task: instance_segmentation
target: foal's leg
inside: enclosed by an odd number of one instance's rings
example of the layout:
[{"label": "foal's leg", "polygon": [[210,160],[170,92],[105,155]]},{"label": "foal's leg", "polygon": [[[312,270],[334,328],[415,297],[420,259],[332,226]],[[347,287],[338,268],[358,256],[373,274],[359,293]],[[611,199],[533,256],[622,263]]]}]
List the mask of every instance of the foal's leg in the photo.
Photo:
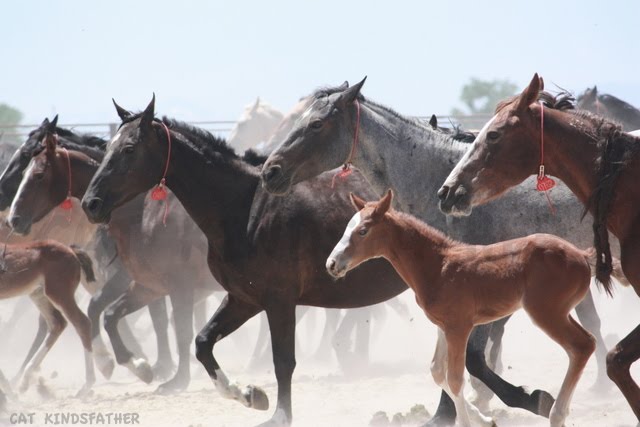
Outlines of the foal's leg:
[{"label": "foal's leg", "polygon": [[464,386],[464,378],[465,356],[468,338],[471,332],[471,328],[467,329],[458,327],[460,328],[450,328],[445,331],[445,336],[447,343],[447,366],[446,389],[455,403],[457,415],[457,419],[461,426],[466,427],[472,427],[471,420],[473,418],[474,424],[484,427],[496,426],[492,419],[483,415],[477,408],[466,400],[463,390]]},{"label": "foal's leg", "polygon": [[574,390],[588,360],[595,349],[596,344],[594,337],[575,321],[570,315],[563,313],[551,313],[545,309],[535,310],[525,306],[526,310],[534,321],[546,334],[563,347],[569,357],[569,366],[555,403],[550,414],[550,427],[562,427],[569,412],[570,403]]},{"label": "foal's leg", "polygon": [[575,308],[576,313],[579,320],[584,327],[595,336],[596,342],[596,350],[595,354],[597,363],[598,371],[596,382],[592,387],[595,390],[607,389],[613,384],[608,378],[606,372],[606,359],[607,351],[605,343],[601,333],[601,321],[596,310],[591,289],[590,289],[585,297]]},{"label": "foal's leg", "polygon": [[73,326],[81,341],[84,348],[85,356],[85,384],[77,395],[82,396],[89,392],[95,381],[94,363],[93,356],[91,334],[91,324],[89,319],[80,309],[76,303],[74,296],[77,285],[77,279],[69,274],[65,277],[61,274],[53,274],[45,276],[45,287],[44,291],[46,296],[63,314],[66,318]]},{"label": "foal's leg", "polygon": [[55,308],[44,294],[43,288],[39,288],[30,294],[30,297],[46,321],[48,326],[48,334],[43,345],[26,367],[24,376],[19,390],[22,392],[26,391],[34,375],[39,368],[44,358],[65,328],[67,324],[66,320],[59,311]]},{"label": "foal's leg", "polygon": [[164,394],[185,390],[188,386],[190,381],[190,347],[193,337],[193,325],[194,297],[193,288],[186,287],[170,294],[172,304],[175,326],[175,330],[179,360],[179,364],[176,373],[172,379],[162,384],[158,387],[157,392]]},{"label": "foal's leg", "polygon": [[231,383],[212,354],[214,344],[233,332],[248,320],[261,311],[260,307],[252,305],[238,299],[231,294],[227,294],[216,312],[195,338],[196,356],[203,365],[216,388],[223,397],[236,400],[248,407],[263,410],[268,409],[269,404],[267,395],[264,391],[254,386],[248,386],[241,390],[237,384]]},{"label": "foal's leg", "polygon": [[150,383],[153,379],[153,373],[147,360],[143,358],[135,358],[133,353],[124,345],[117,326],[120,320],[127,315],[143,307],[158,298],[163,296],[135,282],[128,290],[117,299],[114,303],[109,306],[104,315],[104,326],[110,338],[116,358],[117,363],[126,367],[145,383]]}]

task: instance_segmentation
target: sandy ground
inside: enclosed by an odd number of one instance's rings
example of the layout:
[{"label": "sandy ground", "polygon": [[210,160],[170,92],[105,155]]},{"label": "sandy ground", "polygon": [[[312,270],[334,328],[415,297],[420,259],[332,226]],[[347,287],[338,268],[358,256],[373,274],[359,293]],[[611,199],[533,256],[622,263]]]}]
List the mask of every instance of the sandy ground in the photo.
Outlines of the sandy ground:
[{"label": "sandy ground", "polygon": [[[311,354],[319,338],[323,315],[319,312],[315,326],[302,323],[298,330],[301,347],[293,383],[294,426],[367,426],[375,412],[384,411],[390,416],[397,412],[407,412],[414,404],[423,404],[433,412],[439,399],[439,390],[430,378],[428,368],[435,342],[435,328],[426,320],[413,301],[413,294],[407,292],[400,297],[410,306],[410,318],[402,318],[389,310],[384,324],[373,323],[372,349],[369,361],[362,361],[360,372],[342,372],[335,360],[319,364]],[[102,412],[130,412],[139,414],[140,426],[203,426],[228,427],[257,425],[271,416],[271,411],[262,412],[249,409],[219,396],[200,365],[194,359],[192,363],[192,383],[187,391],[174,396],[160,396],[153,392],[159,383],[143,384],[121,367],[117,368],[111,380],[99,379],[92,396],[82,399],[72,397],[82,384],[84,373],[79,340],[67,330],[43,365],[40,375],[52,396],[45,397],[34,387],[14,400],[9,401],[0,416],[0,425],[11,425],[11,415],[17,413],[35,413],[33,425],[45,425],[46,412]],[[511,382],[557,393],[567,365],[567,358],[561,349],[533,326],[525,314],[519,312],[507,326],[503,350],[504,377]],[[596,375],[595,358],[591,359],[576,392],[567,426],[592,427],[636,426],[636,420],[616,387],[596,392],[590,390]],[[275,406],[276,385],[270,360],[261,370],[250,372],[245,369],[252,348],[242,342],[252,342],[257,332],[258,319],[254,319],[240,331],[246,340],[224,340],[215,349],[216,356],[228,375],[243,385],[250,383],[263,387]],[[602,318],[604,334],[622,336],[640,321],[640,302],[630,290],[620,289],[613,300],[598,296],[597,303]],[[14,373],[36,326],[31,313],[28,319],[23,319],[9,330],[3,329],[0,335],[4,343],[0,361],[3,371],[9,376]],[[491,401],[489,413],[501,427],[546,426],[549,421],[521,410],[508,408],[495,398]],[[153,355],[153,337],[145,315],[134,325],[145,345]],[[9,315],[10,306],[3,302],[1,314],[4,322]],[[638,370],[634,369],[634,376],[640,377]]]}]

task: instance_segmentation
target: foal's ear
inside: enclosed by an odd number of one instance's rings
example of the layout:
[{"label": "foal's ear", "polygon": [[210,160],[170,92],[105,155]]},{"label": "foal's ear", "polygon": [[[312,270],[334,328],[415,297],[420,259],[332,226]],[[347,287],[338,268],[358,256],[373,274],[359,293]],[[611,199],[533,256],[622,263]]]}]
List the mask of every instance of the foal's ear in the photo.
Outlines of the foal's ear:
[{"label": "foal's ear", "polygon": [[118,115],[121,119],[123,121],[132,116],[131,112],[123,108],[116,103],[115,99],[111,98],[114,105]]},{"label": "foal's ear", "polygon": [[372,217],[381,217],[389,211],[393,198],[393,192],[390,188],[385,195],[380,200],[375,208]]},{"label": "foal's ear", "polygon": [[151,126],[152,123],[154,118],[155,112],[155,93],[154,93],[151,101],[147,107],[145,109],[142,114],[141,119],[141,126]]},{"label": "foal's ear", "polygon": [[365,207],[366,203],[366,201],[362,199],[353,193],[351,192],[349,195],[352,204],[356,210],[356,211],[360,211],[361,210]]},{"label": "foal's ear", "polygon": [[344,90],[336,101],[336,104],[343,108],[351,104],[356,99],[359,94],[361,89],[367,79],[366,75],[362,81]]},{"label": "foal's ear", "polygon": [[523,112],[527,110],[529,106],[535,102],[538,98],[541,87],[542,81],[540,77],[535,73],[530,83],[526,89],[522,92],[518,99],[516,108],[518,112]]},{"label": "foal's ear", "polygon": [[438,127],[437,118],[435,114],[432,114],[432,115],[429,121],[429,125],[435,130],[437,130]]}]

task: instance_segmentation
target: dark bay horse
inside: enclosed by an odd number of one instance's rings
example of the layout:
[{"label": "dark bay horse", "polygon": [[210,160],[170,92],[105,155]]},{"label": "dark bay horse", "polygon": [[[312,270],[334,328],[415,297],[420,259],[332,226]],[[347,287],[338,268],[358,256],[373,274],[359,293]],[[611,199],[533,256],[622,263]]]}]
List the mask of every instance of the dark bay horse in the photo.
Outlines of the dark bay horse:
[{"label": "dark bay horse", "polygon": [[[289,133],[269,157],[263,168],[262,177],[265,188],[275,193],[285,193],[295,184],[339,166],[348,160],[361,171],[379,195],[391,187],[396,191],[395,205],[398,209],[416,216],[453,238],[471,244],[488,244],[525,236],[535,232],[543,232],[563,237],[580,247],[591,247],[591,231],[588,225],[580,222],[583,208],[567,187],[559,186],[554,195],[554,203],[561,214],[549,218],[546,199],[528,186],[519,186],[503,199],[481,209],[468,218],[448,218],[438,210],[437,188],[470,145],[456,141],[422,121],[405,116],[360,94],[364,81],[351,87],[345,85],[317,90]],[[467,367],[470,373],[487,385],[507,405],[526,409],[547,417],[554,401],[551,395],[539,389],[530,393],[503,380],[488,367],[484,355],[487,340],[493,329],[503,330],[505,318],[497,323],[478,326],[470,337],[467,358]],[[605,367],[606,349],[600,333],[600,322],[590,295],[577,306],[578,317],[585,327],[597,336],[598,387],[608,384]],[[453,424],[456,415],[453,403],[443,391],[441,402],[433,422]],[[336,188],[349,181],[336,177]],[[518,212],[518,221],[511,220],[512,212]],[[354,145],[356,128],[360,132]]]},{"label": "dark bay horse", "polygon": [[586,89],[584,93],[578,96],[576,106],[579,109],[583,109],[621,124],[623,130],[627,132],[640,129],[640,110],[628,103],[610,94],[599,94],[596,85],[592,88]]},{"label": "dark bay horse", "polygon": [[[266,311],[270,327],[275,371],[278,387],[277,404],[273,416],[263,426],[288,426],[292,421],[291,380],[295,365],[295,308],[297,304],[331,308],[356,308],[382,302],[406,290],[406,286],[387,263],[375,261],[354,272],[347,280],[334,281],[326,272],[323,263],[352,213],[347,191],[332,191],[330,174],[296,187],[289,198],[272,197],[260,188],[259,169],[237,155],[225,142],[202,130],[174,120],[155,120],[153,100],[141,114],[133,114],[119,107],[117,111],[123,121],[117,134],[109,144],[105,158],[83,198],[83,206],[92,220],[101,222],[108,221],[114,209],[155,186],[163,179],[208,238],[208,265],[213,275],[229,293],[220,307],[196,338],[196,357],[201,361],[215,386],[225,397],[237,400],[249,408],[268,409],[268,397],[256,386],[241,387],[229,381],[212,354],[214,345],[261,311]],[[373,196],[362,179],[355,179],[344,189],[364,192],[369,197]]]},{"label": "dark bay horse", "polygon": [[[612,232],[620,241],[622,270],[637,293],[640,293],[640,189],[637,184],[640,177],[640,139],[622,131],[619,125],[587,112],[557,108],[545,91],[542,79],[536,74],[522,94],[500,103],[494,116],[478,135],[470,150],[459,162],[444,183],[439,193],[443,210],[447,212],[470,213],[473,208],[498,197],[533,174],[538,174],[538,185],[548,188],[552,183],[550,175],[557,176],[572,190],[593,216],[594,241],[597,252],[597,277],[603,283],[608,284],[612,270],[612,261],[608,231]],[[640,356],[640,325],[609,352],[607,359],[607,372],[625,396],[636,416],[640,421],[640,389],[630,375],[629,368]]]},{"label": "dark bay horse", "polygon": [[[85,395],[91,388],[95,381],[94,364],[90,331],[90,321],[78,307],[75,300],[75,293],[83,272],[85,281],[90,282],[95,280],[91,258],[82,250],[64,245],[58,242],[49,240],[18,244],[1,244],[0,255],[0,300],[21,295],[28,295],[36,306],[48,327],[48,335],[25,369],[20,391],[26,391],[47,354],[67,325],[67,321],[71,322],[81,340],[85,353],[85,383],[77,395]],[[7,387],[6,380],[1,388]],[[4,389],[5,394],[12,391]]]},{"label": "dark bay horse", "polygon": [[[215,290],[222,291],[221,287],[212,279],[206,267],[206,239],[172,194],[167,201],[167,214],[165,223],[165,207],[145,195],[140,195],[124,206],[116,210],[108,226],[109,232],[116,242],[117,252],[134,282],[105,312],[105,328],[109,334],[118,363],[125,366],[146,383],[153,379],[152,369],[144,358],[136,357],[124,344],[116,326],[121,318],[155,300],[169,295],[173,306],[179,361],[178,369],[173,378],[159,387],[159,392],[171,392],[186,389],[190,379],[189,358],[189,347],[193,337],[193,302]],[[64,201],[69,191],[72,197],[82,198],[90,181],[100,164],[82,152],[58,147],[48,139],[46,148],[32,158],[12,204],[8,221],[20,232],[29,227],[31,223],[39,221]],[[90,310],[91,319],[95,324],[92,332],[94,338],[99,335],[98,323],[100,311]],[[68,188],[70,173],[72,178],[72,188]],[[165,355],[159,354],[160,360]]]},{"label": "dark bay horse", "polygon": [[351,199],[357,211],[347,227],[343,236],[327,259],[326,265],[329,272],[336,277],[344,277],[346,273],[369,259],[382,257],[390,262],[416,294],[416,300],[428,318],[438,326],[438,340],[431,368],[433,379],[454,399],[461,427],[468,427],[472,425],[495,426],[494,422],[466,400],[463,392],[466,345],[473,326],[508,316],[523,307],[537,326],[564,349],[569,357],[569,365],[557,399],[550,413],[550,427],[563,427],[574,390],[588,360],[595,349],[595,339],[568,314],[585,296],[589,288],[592,264],[595,268],[595,251],[583,251],[556,236],[537,234],[485,246],[464,244],[453,240],[414,217],[390,209],[393,195],[391,189],[379,201],[368,203],[352,194]]}]

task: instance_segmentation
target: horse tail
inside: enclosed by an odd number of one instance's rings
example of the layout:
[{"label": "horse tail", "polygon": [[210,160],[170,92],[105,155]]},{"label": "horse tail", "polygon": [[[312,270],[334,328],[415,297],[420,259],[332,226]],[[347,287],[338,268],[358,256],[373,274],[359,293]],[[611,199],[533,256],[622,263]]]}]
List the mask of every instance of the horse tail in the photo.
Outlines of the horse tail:
[{"label": "horse tail", "polygon": [[91,258],[87,253],[76,246],[71,244],[71,248],[79,262],[83,273],[84,273],[87,282],[95,282],[96,279],[93,268],[93,262]]},{"label": "horse tail", "polygon": [[[612,290],[613,292],[611,281],[602,281],[598,276],[598,256],[596,251],[593,247],[585,251],[585,258],[590,267],[592,276],[596,276],[596,283],[602,286],[607,294],[612,297]],[[620,260],[615,257],[612,257],[612,267],[611,274],[622,286],[630,286],[630,283],[624,274],[621,265]]]}]

